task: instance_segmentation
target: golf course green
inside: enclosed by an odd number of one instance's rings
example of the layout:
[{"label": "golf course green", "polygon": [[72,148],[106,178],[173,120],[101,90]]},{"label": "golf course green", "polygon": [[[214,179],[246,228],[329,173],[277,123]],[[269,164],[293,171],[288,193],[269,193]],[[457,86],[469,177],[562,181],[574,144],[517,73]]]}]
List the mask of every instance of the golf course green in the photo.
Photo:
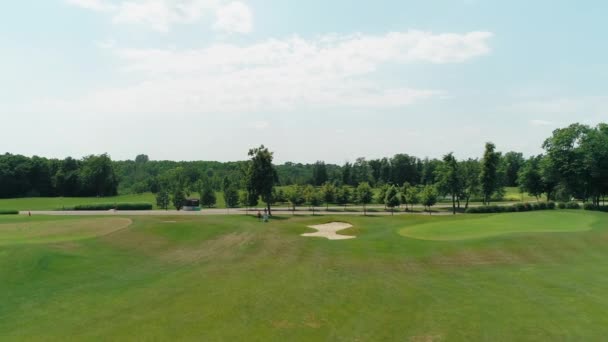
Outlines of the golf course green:
[{"label": "golf course green", "polygon": [[[308,341],[313,340],[352,341],[535,341],[544,340],[601,341],[608,335],[608,213],[558,210],[508,214],[437,216],[422,215],[350,217],[302,216],[279,218],[264,223],[247,216],[83,217],[0,216],[0,341],[90,340]],[[300,235],[315,232],[307,226],[345,220],[354,227],[338,232],[357,238],[337,241]]]}]

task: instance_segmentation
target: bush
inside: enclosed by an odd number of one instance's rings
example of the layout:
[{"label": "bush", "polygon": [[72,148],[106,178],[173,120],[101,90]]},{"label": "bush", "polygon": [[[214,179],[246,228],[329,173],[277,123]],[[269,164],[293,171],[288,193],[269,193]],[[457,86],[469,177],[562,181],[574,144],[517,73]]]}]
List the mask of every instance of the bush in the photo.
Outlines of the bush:
[{"label": "bush", "polygon": [[538,203],[532,203],[531,206],[531,210],[537,211],[535,210],[540,210],[540,204]]},{"label": "bush", "polygon": [[543,202],[539,202],[541,203],[538,203],[538,206],[539,210],[547,210],[548,208],[548,207],[547,203]]},{"label": "bush", "polygon": [[558,204],[558,208],[561,209],[566,209],[566,203],[561,202]]},{"label": "bush", "polygon": [[129,210],[133,211],[148,210],[153,210],[153,205],[149,203],[99,203],[97,204],[88,204],[75,206],[72,210],[79,211],[105,211],[114,209],[119,210]]},{"label": "bush", "polygon": [[549,202],[547,202],[547,209],[552,210],[554,210],[556,207],[556,203],[551,201]]},{"label": "bush", "polygon": [[566,209],[580,209],[580,206],[578,202],[570,202],[566,203]]},{"label": "bush", "polygon": [[18,215],[19,213],[18,211],[14,210],[0,210],[0,215]]},{"label": "bush", "polygon": [[599,210],[600,208],[591,203],[584,203],[583,208],[584,210],[588,210],[590,211],[595,210]]}]

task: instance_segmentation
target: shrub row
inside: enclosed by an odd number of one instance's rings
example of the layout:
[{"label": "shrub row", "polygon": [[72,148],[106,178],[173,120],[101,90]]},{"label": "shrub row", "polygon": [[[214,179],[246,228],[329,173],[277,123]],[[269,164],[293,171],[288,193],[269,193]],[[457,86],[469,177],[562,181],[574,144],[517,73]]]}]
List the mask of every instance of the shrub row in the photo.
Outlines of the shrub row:
[{"label": "shrub row", "polygon": [[563,202],[558,204],[558,208],[561,209],[580,209],[581,207],[579,203],[577,202]]},{"label": "shrub row", "polygon": [[583,207],[585,211],[586,210],[593,211],[597,211],[608,212],[608,206],[598,206],[594,205],[591,203],[585,203]]},{"label": "shrub row", "polygon": [[18,215],[19,213],[18,211],[14,210],[0,210],[0,215]]},{"label": "shrub row", "polygon": [[100,203],[96,204],[87,204],[75,206],[72,210],[79,211],[105,211],[114,209],[119,210],[129,210],[134,211],[151,210],[153,209],[153,205],[149,203]]},{"label": "shrub row", "polygon": [[556,208],[556,204],[553,202],[541,202],[537,203],[517,203],[513,205],[509,206],[500,206],[496,205],[476,207],[467,208],[466,213],[478,214],[489,213],[516,212],[521,212],[541,210],[552,210]]}]

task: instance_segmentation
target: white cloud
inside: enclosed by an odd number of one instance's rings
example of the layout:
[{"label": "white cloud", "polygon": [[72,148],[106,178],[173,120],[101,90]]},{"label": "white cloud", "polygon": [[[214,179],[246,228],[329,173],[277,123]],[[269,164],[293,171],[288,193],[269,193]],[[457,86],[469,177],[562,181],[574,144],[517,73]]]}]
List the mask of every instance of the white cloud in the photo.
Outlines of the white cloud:
[{"label": "white cloud", "polygon": [[241,2],[236,2],[226,5],[226,0],[122,0],[111,2],[107,0],[64,0],[69,4],[90,10],[110,13],[114,23],[127,24],[137,24],[161,32],[168,32],[175,24],[187,24],[196,22],[205,16],[216,15],[218,22],[213,26],[219,30],[246,33],[251,31],[253,19],[251,11],[247,5]]},{"label": "white cloud", "polygon": [[338,36],[332,35],[309,40],[296,37],[283,40],[272,39],[247,46],[220,44],[197,50],[155,49],[123,49],[109,44],[106,49],[115,55],[123,64],[122,71],[141,79],[130,87],[100,90],[76,101],[52,101],[46,105],[59,106],[62,111],[117,113],[160,113],[164,112],[197,113],[217,113],[291,110],[298,108],[397,108],[431,98],[444,96],[442,92],[434,89],[419,89],[387,86],[375,79],[374,72],[386,65],[417,62],[436,63],[456,63],[486,54],[490,51],[488,41],[492,34],[485,32],[474,32],[463,34],[434,34],[427,32],[412,31],[408,32],[395,32],[377,36],[363,35]]},{"label": "white cloud", "polygon": [[253,28],[253,15],[250,8],[245,4],[241,2],[233,2],[216,10],[216,21],[214,25],[214,30],[237,33],[250,33]]}]

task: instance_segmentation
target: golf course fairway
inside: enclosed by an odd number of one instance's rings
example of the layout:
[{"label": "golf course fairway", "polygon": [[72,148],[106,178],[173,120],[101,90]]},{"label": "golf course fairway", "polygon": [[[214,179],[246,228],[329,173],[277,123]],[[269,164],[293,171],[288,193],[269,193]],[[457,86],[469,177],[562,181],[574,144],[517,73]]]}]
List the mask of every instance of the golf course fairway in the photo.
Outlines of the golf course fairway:
[{"label": "golf course fairway", "polygon": [[[431,216],[427,215],[377,216],[303,216],[272,218],[268,224],[247,216],[149,216],[105,218],[25,216],[0,216],[0,341],[47,341],[51,340],[112,341],[448,341],[602,341],[608,334],[608,213],[557,210],[542,212],[484,215]],[[343,241],[300,236],[314,232],[311,226],[341,221],[353,226],[338,233],[357,237]]]}]

